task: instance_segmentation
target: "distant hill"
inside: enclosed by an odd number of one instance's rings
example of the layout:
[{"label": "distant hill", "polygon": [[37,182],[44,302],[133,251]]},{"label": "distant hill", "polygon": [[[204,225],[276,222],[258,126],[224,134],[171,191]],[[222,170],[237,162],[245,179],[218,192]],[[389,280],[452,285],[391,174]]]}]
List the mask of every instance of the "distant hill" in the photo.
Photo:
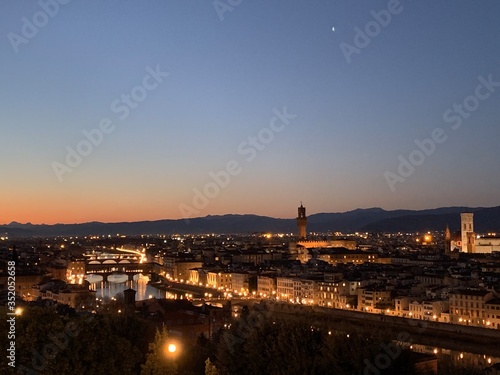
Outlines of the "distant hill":
[{"label": "distant hill", "polygon": [[[188,219],[111,223],[92,222],[79,224],[34,225],[30,223],[22,224],[15,222],[0,226],[0,235],[8,235],[12,237],[43,236],[59,236],[110,235],[171,234],[231,233],[250,233],[259,232],[296,233],[296,219],[280,219],[255,215],[229,215],[210,216]],[[474,221],[476,231],[481,232],[493,231],[500,232],[500,207],[484,208],[447,207],[443,208],[420,210],[399,210],[387,211],[380,208],[361,209],[340,213],[319,213],[308,216],[308,232],[380,232],[409,232],[433,230],[443,230],[448,224],[453,232],[459,230],[461,212],[475,212]]]},{"label": "distant hill", "polygon": [[391,217],[367,224],[361,228],[361,231],[376,232],[407,232],[437,230],[441,230],[449,225],[451,232],[460,230],[460,212],[474,212],[474,228],[476,232],[500,232],[500,207],[494,207],[492,208],[469,208],[465,209],[461,208],[458,212],[448,211],[444,211],[438,214],[424,212],[430,210],[420,211],[418,214],[404,215],[396,217]]},{"label": "distant hill", "polygon": [[0,226],[0,237],[2,236],[15,237],[13,238],[32,236],[33,232],[32,231],[28,229],[18,228],[7,226]]}]

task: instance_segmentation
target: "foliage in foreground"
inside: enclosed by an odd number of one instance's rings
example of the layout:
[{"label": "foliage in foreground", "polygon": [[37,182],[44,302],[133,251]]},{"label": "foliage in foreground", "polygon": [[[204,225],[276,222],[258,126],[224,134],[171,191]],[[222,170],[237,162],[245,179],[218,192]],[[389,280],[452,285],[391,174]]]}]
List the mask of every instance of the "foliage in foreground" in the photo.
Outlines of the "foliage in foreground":
[{"label": "foliage in foreground", "polygon": [[[70,374],[77,375],[92,374],[99,375],[126,374],[136,374],[144,357],[142,353],[144,347],[150,339],[148,335],[149,328],[147,324],[134,317],[87,314],[83,316],[58,314],[54,309],[34,307],[25,309],[22,316],[16,317],[16,370],[8,366],[6,357],[2,356],[1,362],[2,374]],[[2,318],[0,331],[5,332],[7,328]]]},{"label": "foliage in foreground", "polygon": [[[276,321],[267,318],[258,326],[248,331],[244,340],[239,339],[242,329],[236,325],[231,329],[222,333],[219,338],[215,364],[222,375],[237,374],[260,374],[264,373],[272,375],[315,374],[334,374],[343,375],[364,374],[370,362],[374,367],[375,360],[380,354],[385,355],[381,345],[388,345],[381,338],[363,334],[329,334],[328,330],[315,328],[304,322]],[[396,354],[389,362],[384,364],[383,374],[415,374],[409,352],[398,348],[394,345],[393,349]]]},{"label": "foliage in foreground", "polygon": [[[165,327],[154,333],[154,327],[147,321],[134,316],[116,315],[92,315],[60,314],[50,308],[26,308],[22,316],[16,317],[16,371],[8,367],[6,355],[0,359],[0,374],[70,374],[74,375],[93,374],[101,375],[126,374],[154,375],[159,374],[198,375],[267,374],[271,375],[318,374],[354,375],[359,374],[416,374],[413,364],[414,358],[410,352],[389,346],[391,339],[379,330],[364,328],[361,333],[350,332],[348,336],[344,328],[333,331],[315,326],[305,319],[293,321],[260,317],[254,325],[244,324],[253,316],[248,314],[232,324],[231,328],[219,331],[211,341],[201,337],[195,344],[181,343],[182,350],[174,357],[165,356],[165,342],[171,340]],[[439,375],[481,375],[481,370],[464,367],[445,360],[439,364]],[[390,349],[393,354],[388,362],[381,362],[381,355],[387,354]],[[0,332],[7,332],[7,323],[4,318],[0,323]],[[376,365],[384,364],[383,369]]]}]

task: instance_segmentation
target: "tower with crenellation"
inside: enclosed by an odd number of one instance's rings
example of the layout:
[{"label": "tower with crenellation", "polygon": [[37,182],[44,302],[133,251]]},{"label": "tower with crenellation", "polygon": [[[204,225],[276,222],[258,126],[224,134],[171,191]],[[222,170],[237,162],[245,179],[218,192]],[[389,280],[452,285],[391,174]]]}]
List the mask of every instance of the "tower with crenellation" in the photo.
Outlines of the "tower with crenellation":
[{"label": "tower with crenellation", "polygon": [[304,206],[303,208],[302,201],[300,207],[298,207],[298,216],[296,220],[297,220],[298,232],[298,236],[299,240],[302,239],[306,239],[307,235],[306,229],[307,223],[306,210]]}]

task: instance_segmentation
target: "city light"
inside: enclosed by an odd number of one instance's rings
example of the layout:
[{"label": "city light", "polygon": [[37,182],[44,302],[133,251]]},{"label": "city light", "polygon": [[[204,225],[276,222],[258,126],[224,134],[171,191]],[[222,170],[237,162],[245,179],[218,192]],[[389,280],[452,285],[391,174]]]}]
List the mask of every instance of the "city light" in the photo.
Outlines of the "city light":
[{"label": "city light", "polygon": [[174,358],[178,356],[180,351],[180,345],[178,341],[170,339],[168,342],[166,342],[163,348],[165,357]]},{"label": "city light", "polygon": [[[242,306],[248,305],[250,311],[254,302],[295,315],[308,311],[350,317],[364,316],[388,325],[397,317],[419,326],[429,322],[436,328],[458,324],[467,325],[467,330],[455,330],[453,337],[462,335],[464,339],[478,326],[484,332],[488,328],[495,330],[500,328],[498,316],[492,314],[497,307],[497,290],[479,285],[468,287],[462,285],[450,286],[443,290],[442,285],[435,287],[437,275],[448,272],[451,278],[464,274],[463,259],[456,261],[451,257],[446,257],[431,246],[423,246],[424,241],[433,241],[431,234],[413,233],[405,241],[414,245],[415,236],[419,237],[422,245],[399,250],[392,260],[403,261],[400,271],[394,273],[395,263],[366,264],[360,267],[355,260],[345,266],[346,274],[356,271],[366,271],[367,278],[354,281],[344,275],[343,266],[331,274],[324,267],[331,254],[319,266],[308,259],[294,259],[287,265],[285,261],[271,267],[264,261],[246,262],[248,257],[238,262],[229,255],[220,258],[210,255],[210,262],[206,264],[202,261],[204,248],[201,242],[185,253],[164,249],[154,253],[148,244],[148,257],[159,262],[140,267],[124,265],[140,262],[133,250],[122,250],[125,254],[113,254],[114,246],[103,252],[103,245],[94,245],[79,258],[75,258],[64,268],[52,270],[54,274],[61,275],[69,288],[61,294],[59,284],[54,290],[32,287],[31,294],[24,291],[22,298],[32,302],[40,296],[58,302],[73,302],[77,311],[84,302],[88,311],[97,314],[114,312],[126,316],[140,311],[146,318],[157,319],[157,309],[164,307],[163,298],[182,300],[179,306],[192,305],[190,314],[200,314],[205,336],[209,336],[222,327],[231,328],[230,320],[241,318]],[[188,349],[167,338],[160,346],[162,356],[183,354]],[[68,294],[70,289],[84,291],[76,283],[83,277],[90,283],[88,298],[80,299]],[[440,348],[416,345],[410,346],[414,351],[449,355],[445,344]],[[482,277],[496,271],[496,265],[484,262],[480,267],[474,264],[473,272]],[[328,335],[350,338],[350,334],[343,333],[310,325],[312,331],[325,329]],[[415,265],[425,261],[428,274],[412,273]],[[468,352],[451,355],[454,361],[473,358]],[[267,242],[260,254],[279,253]],[[161,276],[171,277],[167,270],[178,277],[175,284]],[[222,314],[213,314],[214,309],[233,306]],[[485,354],[480,363],[496,361]],[[143,278],[150,282],[146,292],[146,286],[137,282]],[[441,244],[442,236],[436,233],[434,243]],[[132,288],[135,295],[129,290],[122,295],[115,292]],[[17,307],[15,315],[23,315],[22,307]],[[36,264],[34,259],[27,259],[26,264]],[[123,289],[114,289],[117,283],[124,285]],[[135,305],[130,299],[132,295],[137,296]],[[294,271],[301,262],[301,273]],[[339,260],[347,252],[342,250],[339,255]],[[227,249],[232,251],[234,244],[230,243]],[[238,251],[234,257],[241,257],[242,251]],[[183,334],[180,329],[172,334]],[[414,286],[409,295],[408,286]],[[127,246],[134,248],[137,244],[133,243]],[[380,314],[378,318],[367,314]],[[318,250],[318,258],[324,254]],[[394,233],[391,238],[398,238]],[[65,252],[59,251],[65,257]]]}]

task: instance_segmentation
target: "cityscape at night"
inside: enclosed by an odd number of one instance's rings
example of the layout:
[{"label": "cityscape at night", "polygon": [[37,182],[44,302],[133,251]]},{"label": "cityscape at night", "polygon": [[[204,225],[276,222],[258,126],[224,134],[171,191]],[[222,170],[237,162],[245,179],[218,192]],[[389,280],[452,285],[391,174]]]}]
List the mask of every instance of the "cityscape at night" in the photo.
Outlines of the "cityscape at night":
[{"label": "cityscape at night", "polygon": [[216,0],[204,1],[8,1],[0,3],[0,66],[2,135],[0,139],[0,331],[3,335],[0,374],[95,375],[221,375],[244,374],[295,375],[492,375],[500,374],[500,188],[498,140],[500,136],[500,61],[500,4],[494,0],[446,2],[401,0],[336,2]]},{"label": "cityscape at night", "polygon": [[[0,239],[1,261],[7,272],[0,277],[1,297],[7,316],[15,318],[15,358],[21,373],[64,373],[66,368],[81,367],[83,373],[187,374],[206,373],[281,373],[279,368],[287,368],[287,373],[323,373],[368,374],[388,373],[443,374],[453,373],[474,374],[493,373],[500,358],[498,343],[500,331],[500,236],[495,232],[477,232],[475,221],[491,211],[498,214],[500,208],[469,210],[475,212],[461,212],[461,208],[443,209],[445,218],[458,216],[457,228],[419,232],[311,232],[306,206],[298,206],[293,232],[214,233],[200,234],[111,234],[10,237],[7,231]],[[108,358],[103,362],[99,355],[78,348],[76,342],[103,350]],[[121,345],[121,354],[103,349],[112,342]],[[268,368],[267,360],[275,361],[276,369]],[[81,328],[68,330],[69,324],[78,324]],[[410,216],[400,216],[399,221],[409,220]]]}]

